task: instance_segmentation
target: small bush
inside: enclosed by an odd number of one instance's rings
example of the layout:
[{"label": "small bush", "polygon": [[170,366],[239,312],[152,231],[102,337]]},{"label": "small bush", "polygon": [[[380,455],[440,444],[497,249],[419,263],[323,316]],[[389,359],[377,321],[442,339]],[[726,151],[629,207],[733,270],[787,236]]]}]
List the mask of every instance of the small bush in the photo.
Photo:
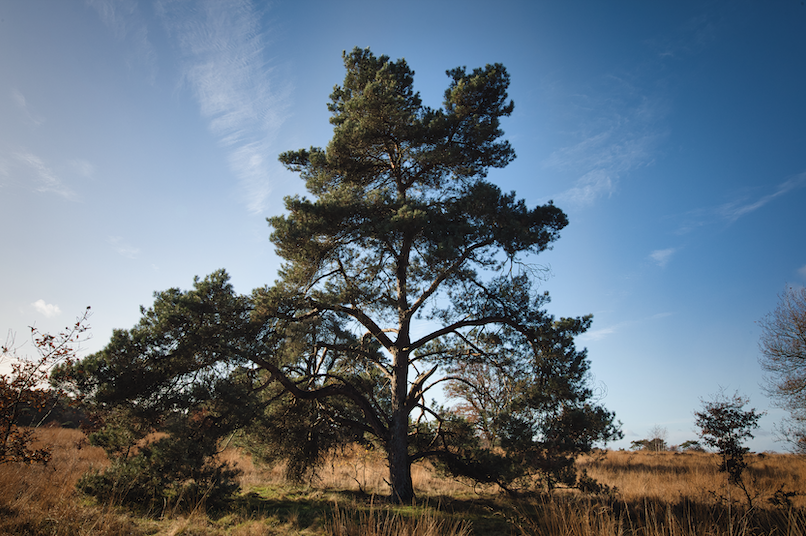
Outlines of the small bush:
[{"label": "small bush", "polygon": [[81,491],[101,501],[129,505],[147,513],[164,514],[167,509],[187,511],[202,507],[221,508],[239,488],[236,478],[240,471],[223,463],[218,463],[209,457],[203,443],[191,438],[179,439],[169,436],[142,447],[136,455],[129,457],[120,457],[114,460],[111,466],[102,472],[90,472],[82,476],[77,485]]}]

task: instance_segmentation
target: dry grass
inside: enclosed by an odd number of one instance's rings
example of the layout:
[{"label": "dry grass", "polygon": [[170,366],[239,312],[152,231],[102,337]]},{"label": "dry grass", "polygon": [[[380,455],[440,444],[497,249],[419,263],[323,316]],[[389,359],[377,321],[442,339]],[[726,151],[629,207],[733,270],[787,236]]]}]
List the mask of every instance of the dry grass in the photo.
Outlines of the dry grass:
[{"label": "dry grass", "polygon": [[[382,454],[356,446],[338,452],[331,456],[317,473],[314,480],[315,484],[326,489],[348,490],[366,494],[387,495],[391,492],[388,483],[388,467]],[[430,496],[466,494],[470,490],[466,484],[436,474],[426,461],[412,466],[412,481],[415,489],[424,491]]]},{"label": "dry grass", "polygon": [[107,461],[103,450],[88,446],[84,434],[76,429],[46,428],[37,431],[38,445],[48,445],[52,450],[52,458],[47,465],[0,464],[0,533],[5,535],[42,534],[71,536],[76,535],[114,535],[137,534],[137,528],[127,516],[116,513],[107,508],[82,504],[80,494],[76,491],[75,484],[81,475],[92,468],[105,466]]},{"label": "dry grass", "polygon": [[[717,471],[718,459],[715,454],[695,453],[609,451],[601,455],[594,455],[580,460],[580,465],[586,468],[591,476],[601,482],[618,488],[620,498],[627,501],[643,499],[655,499],[667,501],[684,500],[699,503],[712,503],[720,497],[741,501],[745,500],[742,492],[727,484],[725,474]],[[749,466],[745,474],[745,482],[758,508],[771,506],[768,501],[782,485],[785,491],[803,491],[804,495],[791,498],[793,505],[802,508],[806,507],[806,457],[780,454],[760,454],[747,456]]]},{"label": "dry grass", "polygon": [[791,497],[792,509],[769,503],[776,490],[801,491],[806,480],[806,458],[787,455],[752,456],[747,475],[755,506],[748,510],[738,492],[726,486],[724,475],[717,472],[715,455],[629,452],[609,452],[580,460],[590,475],[602,482],[618,488],[618,493],[604,497],[586,497],[573,492],[513,500],[488,489],[480,490],[438,475],[423,464],[413,467],[413,480],[422,502],[412,507],[393,507],[377,497],[388,494],[387,471],[383,456],[355,447],[331,458],[305,487],[284,482],[281,468],[256,467],[247,456],[232,448],[225,451],[221,458],[240,467],[243,495],[233,503],[231,510],[213,517],[201,510],[186,516],[167,516],[162,519],[139,518],[125,510],[88,501],[75,490],[76,481],[84,471],[107,464],[102,450],[88,446],[81,431],[47,428],[37,432],[39,440],[53,449],[52,461],[46,466],[0,465],[0,535],[133,535],[255,536],[294,534],[323,535],[392,535],[430,536],[440,534],[587,536],[633,535],[638,536],[754,536],[759,535],[806,536],[806,496]]},{"label": "dry grass", "polygon": [[[403,529],[393,523],[408,522],[409,530],[416,526],[422,535],[439,523],[443,533],[504,534],[530,534],[597,536],[614,535],[745,536],[771,534],[806,536],[806,493],[791,498],[793,508],[789,509],[769,503],[776,490],[801,491],[806,474],[806,458],[779,454],[752,455],[747,473],[748,486],[754,497],[754,509],[748,510],[739,491],[726,485],[724,474],[717,471],[718,459],[714,454],[696,453],[681,454],[610,451],[581,459],[580,464],[593,477],[619,491],[610,497],[584,497],[575,492],[556,493],[553,497],[512,500],[495,493],[492,489],[474,490],[456,480],[440,477],[424,464],[413,467],[413,480],[420,496],[429,501],[444,501],[439,510],[450,515],[448,519],[421,512],[410,518],[401,519],[360,502],[336,511],[336,519],[326,526],[329,534],[392,534]],[[319,499],[326,490],[351,491],[359,497],[363,494],[388,495],[387,468],[383,456],[354,447],[328,460],[307,489]],[[274,486],[274,492],[284,498],[282,468],[260,469],[249,464],[243,479],[261,486]],[[449,524],[462,519],[472,520],[465,525]]]},{"label": "dry grass", "polygon": [[[352,446],[338,451],[328,458],[310,479],[308,487],[323,490],[338,490],[370,496],[384,496],[390,493],[388,482],[388,467],[382,454],[364,449],[358,446]],[[286,484],[282,465],[270,467],[258,467],[254,465],[249,455],[230,447],[221,456],[222,460],[234,465],[243,471],[239,479],[242,489],[246,490],[267,485],[281,486]],[[412,480],[415,489],[423,491],[430,496],[461,496],[474,493],[474,488],[466,483],[439,475],[435,472],[426,461],[412,466]]]},{"label": "dry grass", "polygon": [[639,536],[760,536],[764,535],[803,536],[806,532],[806,516],[802,510],[783,511],[766,509],[749,511],[741,508],[727,509],[724,505],[644,499],[632,502],[615,500],[611,501],[583,498],[554,497],[532,501],[525,505],[515,506],[516,512],[513,524],[521,535],[606,536],[634,535]]},{"label": "dry grass", "polygon": [[471,532],[468,524],[458,520],[450,520],[425,508],[416,515],[408,517],[385,508],[378,509],[371,505],[369,509],[358,510],[354,507],[345,509],[335,505],[333,515],[325,524],[325,530],[328,536],[470,536]]}]

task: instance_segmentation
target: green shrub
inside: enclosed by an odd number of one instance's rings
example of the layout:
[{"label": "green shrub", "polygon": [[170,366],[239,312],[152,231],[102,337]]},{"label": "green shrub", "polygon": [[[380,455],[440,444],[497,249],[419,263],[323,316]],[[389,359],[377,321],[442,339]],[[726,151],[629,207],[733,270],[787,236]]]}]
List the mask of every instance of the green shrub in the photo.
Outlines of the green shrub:
[{"label": "green shrub", "polygon": [[168,436],[142,447],[136,455],[129,457],[122,456],[114,459],[112,465],[103,472],[91,472],[82,476],[77,485],[79,490],[101,501],[127,505],[151,514],[163,514],[167,509],[189,511],[200,507],[221,508],[239,488],[236,478],[240,470],[215,461],[210,455],[210,446],[206,441],[191,437],[180,438]]}]

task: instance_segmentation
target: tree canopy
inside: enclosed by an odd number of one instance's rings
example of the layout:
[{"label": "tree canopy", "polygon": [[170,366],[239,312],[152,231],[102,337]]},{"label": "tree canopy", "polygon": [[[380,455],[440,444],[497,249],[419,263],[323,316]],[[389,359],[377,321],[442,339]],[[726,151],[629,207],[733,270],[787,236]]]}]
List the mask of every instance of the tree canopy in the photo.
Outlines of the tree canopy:
[{"label": "tree canopy", "polygon": [[[536,292],[534,256],[550,247],[568,222],[565,214],[550,202],[533,208],[485,179],[490,168],[503,168],[516,157],[499,124],[515,108],[507,95],[509,75],[501,64],[450,70],[442,108],[425,107],[413,86],[414,73],[405,62],[357,48],[343,56],[346,74],[343,84],[335,87],[328,103],[334,134],[326,148],[315,147],[282,153],[279,160],[303,179],[309,196],[286,197],[286,214],[269,218],[271,239],[284,262],[277,281],[246,296],[235,295],[223,270],[195,283],[194,290],[162,292],[134,330],[116,332],[107,349],[87,359],[76,385],[100,404],[125,404],[128,411],[155,416],[190,407],[219,430],[249,427],[252,437],[293,447],[285,451],[299,472],[337,442],[364,441],[387,452],[392,500],[409,503],[414,497],[410,464],[425,457],[437,460],[446,470],[510,490],[529,485],[577,484],[572,458],[595,443],[620,436],[613,414],[599,405],[590,384],[588,356],[572,340],[590,326],[591,316],[557,319],[545,311],[549,294]],[[476,414],[426,401],[443,388],[476,410]],[[502,390],[513,393],[506,404],[490,405],[484,400]]]},{"label": "tree canopy", "polygon": [[767,392],[779,406],[789,411],[792,417],[783,423],[782,431],[785,439],[789,442],[795,452],[806,453],[806,289],[789,288],[781,296],[776,309],[764,317],[759,323],[762,329],[760,344],[762,368],[770,375],[766,379]]}]

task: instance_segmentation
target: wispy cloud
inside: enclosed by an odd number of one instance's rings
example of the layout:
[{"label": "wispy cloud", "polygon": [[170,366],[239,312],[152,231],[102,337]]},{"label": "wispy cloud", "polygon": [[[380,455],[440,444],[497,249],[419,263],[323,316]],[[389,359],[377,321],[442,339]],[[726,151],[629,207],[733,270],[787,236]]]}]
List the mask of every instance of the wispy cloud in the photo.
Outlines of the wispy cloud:
[{"label": "wispy cloud", "polygon": [[611,84],[618,87],[603,93],[607,96],[595,102],[588,95],[577,95],[578,105],[587,116],[590,110],[600,111],[597,116],[584,118],[582,123],[590,123],[572,137],[575,141],[555,151],[544,163],[546,167],[576,177],[572,187],[554,197],[559,202],[564,202],[583,207],[591,205],[599,199],[608,197],[617,190],[620,177],[633,170],[652,163],[656,146],[665,133],[656,124],[664,114],[665,106],[661,100],[647,97],[625,80],[611,76],[605,85]]},{"label": "wispy cloud", "polygon": [[582,343],[589,341],[596,341],[601,340],[609,336],[617,333],[627,328],[653,321],[660,320],[674,315],[674,312],[661,312],[645,318],[634,320],[627,320],[610,325],[606,327],[592,330],[580,335],[578,340]]},{"label": "wispy cloud", "polygon": [[97,11],[100,18],[104,25],[108,27],[116,38],[121,40],[126,38],[131,31],[138,26],[135,16],[138,7],[136,0],[85,0],[86,4]]},{"label": "wispy cloud", "polygon": [[567,200],[578,206],[587,206],[593,204],[598,198],[608,196],[614,191],[615,186],[613,181],[607,171],[603,169],[596,169],[587,173],[582,177],[576,181],[573,187],[558,196],[559,201]]},{"label": "wispy cloud", "polygon": [[272,153],[271,146],[287,113],[288,90],[278,84],[267,61],[267,35],[260,30],[261,14],[252,2],[245,0],[206,0],[192,4],[193,9],[188,9],[188,3],[165,0],[159,6],[170,35],[175,37],[183,54],[183,73],[199,102],[201,114],[208,119],[210,129],[228,151],[229,163],[244,189],[249,211],[256,212],[264,211],[271,189],[270,174],[280,167],[265,158]]},{"label": "wispy cloud", "polygon": [[77,197],[74,191],[40,158],[35,154],[25,151],[19,151],[14,155],[17,162],[23,169],[23,174],[27,175],[31,180],[36,191],[47,193],[52,193],[68,199],[74,199]]},{"label": "wispy cloud", "polygon": [[656,250],[652,252],[649,256],[656,264],[662,268],[666,266],[670,260],[672,256],[677,250],[677,248],[665,248],[667,249]]},{"label": "wispy cloud", "polygon": [[805,265],[799,269],[798,270],[798,274],[805,279],[806,279],[806,265]]},{"label": "wispy cloud", "polygon": [[149,34],[148,25],[139,10],[138,2],[134,0],[85,0],[86,4],[97,11],[102,22],[112,33],[118,41],[128,41],[132,46],[130,55],[128,59],[129,65],[139,65],[144,69],[146,80],[151,84],[155,83],[157,72],[157,56],[155,48],[149,40]]},{"label": "wispy cloud", "polygon": [[[194,2],[178,0],[156,0],[155,8],[170,38],[174,40],[181,55],[180,62],[182,78],[192,90],[199,104],[201,113],[209,122],[210,129],[226,149],[230,167],[238,179],[247,208],[253,213],[264,212],[271,190],[270,175],[280,172],[280,165],[265,156],[278,152],[270,147],[287,113],[287,102],[290,91],[277,81],[268,62],[267,51],[268,35],[260,29],[265,15],[253,0],[201,0]],[[132,42],[137,59],[150,69],[152,80],[156,74],[156,52],[149,39],[149,26],[136,0],[86,0],[117,39]]]},{"label": "wispy cloud", "polygon": [[68,164],[71,170],[76,174],[83,177],[88,178],[92,177],[95,172],[95,166],[87,160],[81,159],[72,159]]},{"label": "wispy cloud", "polygon": [[32,126],[37,127],[45,121],[43,117],[31,110],[26,98],[19,90],[13,88],[11,95],[13,101],[23,114],[25,122]]},{"label": "wispy cloud", "polygon": [[[692,17],[679,27],[673,36],[663,39],[650,41],[649,44],[654,45],[657,49],[658,56],[663,59],[689,55],[698,53],[717,40],[719,36],[721,23],[719,14],[709,12],[708,6],[703,6],[704,11]],[[721,10],[725,6],[720,6]]]},{"label": "wispy cloud", "polygon": [[140,253],[140,249],[135,247],[128,243],[120,236],[112,236],[107,239],[107,241],[115,250],[119,254],[130,259],[134,259],[138,257]]},{"label": "wispy cloud", "polygon": [[567,145],[555,151],[545,162],[546,167],[564,171],[573,177],[573,185],[553,198],[559,202],[581,207],[588,206],[617,192],[620,187],[620,181],[629,173],[653,163],[661,140],[667,135],[667,127],[662,123],[669,110],[670,101],[662,80],[655,78],[652,86],[642,85],[646,72],[653,70],[664,70],[664,63],[671,57],[698,53],[717,39],[719,32],[719,15],[706,9],[690,19],[670,36],[648,43],[653,53],[633,69],[619,73],[611,73],[599,80],[596,87],[589,91],[570,91],[566,88],[558,88],[573,99],[567,108],[572,115],[575,109],[581,115],[580,128]]},{"label": "wispy cloud", "polygon": [[806,185],[806,171],[778,185],[773,192],[765,195],[753,201],[736,201],[723,205],[718,209],[718,213],[725,219],[732,223],[743,216],[758,210],[777,198],[791,191]]},{"label": "wispy cloud", "polygon": [[755,198],[750,199],[746,197],[708,208],[701,208],[690,211],[682,216],[682,220],[677,229],[677,234],[686,234],[706,225],[717,223],[723,223],[731,224],[741,218],[761,209],[772,202],[786,194],[806,186],[806,172],[803,172],[775,186],[772,191]]},{"label": "wispy cloud", "polygon": [[595,341],[600,340],[612,334],[617,332],[623,325],[618,324],[605,328],[592,330],[580,335],[580,341],[583,342],[586,340],[590,340]]},{"label": "wispy cloud", "polygon": [[35,302],[31,304],[36,311],[48,318],[54,317],[60,315],[61,311],[58,305],[46,303],[43,299],[40,299]]}]

